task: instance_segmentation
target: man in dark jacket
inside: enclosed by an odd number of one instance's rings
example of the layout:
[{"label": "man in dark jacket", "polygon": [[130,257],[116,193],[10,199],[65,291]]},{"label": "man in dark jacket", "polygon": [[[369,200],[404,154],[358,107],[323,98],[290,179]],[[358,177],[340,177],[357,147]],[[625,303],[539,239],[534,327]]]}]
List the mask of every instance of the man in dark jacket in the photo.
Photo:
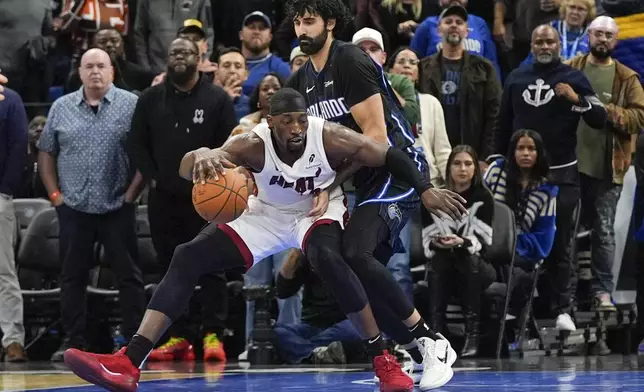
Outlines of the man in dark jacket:
[{"label": "man in dark jacket", "polygon": [[603,129],[607,116],[606,111],[583,72],[562,63],[559,57],[560,49],[560,39],[557,31],[551,25],[542,25],[535,29],[532,36],[532,50],[535,60],[533,64],[527,64],[511,72],[505,84],[495,136],[495,153],[502,155],[507,154],[511,134],[520,129],[531,129],[539,133],[543,138],[551,167],[552,182],[560,187],[557,202],[557,231],[553,249],[544,265],[551,280],[551,308],[557,319],[556,327],[560,330],[575,331],[576,327],[569,314],[570,306],[570,282],[572,261],[570,247],[574,225],[573,212],[579,201],[580,193],[576,151],[577,143],[577,127],[581,118],[592,128]]},{"label": "man in dark jacket", "polygon": [[418,88],[419,92],[432,94],[441,101],[445,117],[446,128],[451,145],[467,144],[475,149],[479,157],[485,157],[493,152],[494,126],[500,103],[501,87],[498,76],[492,63],[480,56],[468,53],[464,47],[464,40],[468,33],[467,21],[468,15],[465,9],[457,5],[446,8],[440,15],[439,29],[443,42],[440,52],[422,60],[419,67],[420,73]]},{"label": "man in dark jacket", "polygon": [[[154,73],[126,59],[124,43],[122,36],[116,29],[104,29],[97,32],[93,40],[93,46],[102,49],[110,55],[114,69],[114,85],[119,88],[138,94],[150,86],[154,77]],[[70,75],[65,87],[65,94],[78,90],[82,84],[79,75],[78,70],[74,70]]]},{"label": "man in dark jacket", "polygon": [[[196,212],[192,204],[191,184],[180,178],[177,168],[182,158],[187,152],[203,147],[215,148],[222,145],[237,123],[232,102],[224,90],[216,86],[197,70],[199,59],[199,50],[196,43],[186,38],[177,38],[170,44],[166,81],[146,90],[140,97],[133,117],[131,131],[127,142],[130,159],[150,184],[148,215],[153,243],[161,266],[167,269],[177,246],[194,238],[206,223]],[[202,307],[204,338],[204,359],[225,360],[225,354],[218,338],[222,336],[227,310],[227,290],[225,274],[211,274],[202,276],[200,283],[203,298]],[[149,360],[195,360],[193,347],[186,339],[185,318],[170,333],[173,339],[150,354]]]}]

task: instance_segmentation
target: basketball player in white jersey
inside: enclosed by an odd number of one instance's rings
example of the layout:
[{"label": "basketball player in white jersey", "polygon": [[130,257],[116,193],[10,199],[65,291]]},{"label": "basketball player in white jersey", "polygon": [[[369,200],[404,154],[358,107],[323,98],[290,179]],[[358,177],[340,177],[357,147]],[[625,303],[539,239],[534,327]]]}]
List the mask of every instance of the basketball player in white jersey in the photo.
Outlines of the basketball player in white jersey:
[{"label": "basketball player in white jersey", "polygon": [[414,162],[403,152],[372,140],[340,125],[307,115],[305,99],[296,90],[286,88],[279,91],[271,98],[267,123],[258,125],[249,133],[233,137],[220,148],[212,150],[204,148],[187,154],[181,162],[180,173],[183,178],[202,181],[209,175],[216,176],[238,165],[253,171],[258,193],[249,200],[249,209],[237,219],[227,224],[209,224],[194,240],[178,247],[168,271],[152,297],[139,330],[127,347],[112,355],[98,355],[71,349],[65,352],[65,362],[80,378],[113,391],[135,391],[138,386],[140,367],[158,339],[186,307],[201,274],[244,267],[249,268],[255,263],[277,252],[294,247],[302,249],[311,265],[333,291],[338,303],[364,337],[367,351],[373,359],[375,371],[380,380],[381,392],[413,391],[413,380],[400,369],[395,358],[385,348],[362,285],[341,256],[342,229],[347,212],[342,191],[338,189],[330,195],[329,209],[317,220],[309,216],[315,194],[335,181],[335,168],[348,159],[366,166],[385,166],[397,177],[401,177],[423,194],[426,207],[433,211],[452,214],[463,209],[460,197],[452,192],[431,189],[415,168]]}]

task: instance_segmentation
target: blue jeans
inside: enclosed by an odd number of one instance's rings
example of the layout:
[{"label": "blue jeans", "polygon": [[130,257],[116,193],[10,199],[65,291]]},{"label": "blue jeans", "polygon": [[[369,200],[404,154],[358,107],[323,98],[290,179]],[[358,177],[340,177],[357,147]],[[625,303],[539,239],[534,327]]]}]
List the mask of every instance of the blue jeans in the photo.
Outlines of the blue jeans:
[{"label": "blue jeans", "polygon": [[405,249],[404,253],[394,253],[388,262],[387,267],[402,289],[404,293],[411,302],[414,303],[413,292],[413,283],[410,264],[410,255],[409,251],[411,243],[411,220],[402,229],[399,236],[402,243]]},{"label": "blue jeans", "polygon": [[[285,261],[289,251],[287,250],[273,255],[259,262],[246,272],[244,279],[245,285],[273,285],[276,278]],[[278,299],[278,303],[279,313],[277,323],[286,324],[298,324],[300,320],[302,305],[302,296],[301,291],[297,294],[287,299]],[[246,341],[248,342],[251,333],[253,329],[255,301],[249,301],[247,304],[246,327]]]},{"label": "blue jeans", "polygon": [[299,324],[278,324],[273,328],[276,336],[276,346],[281,358],[286,362],[291,363],[298,363],[310,356],[314,349],[318,347],[326,346],[335,341],[362,341],[358,332],[350,321],[346,319],[326,329],[321,329],[305,323]]}]

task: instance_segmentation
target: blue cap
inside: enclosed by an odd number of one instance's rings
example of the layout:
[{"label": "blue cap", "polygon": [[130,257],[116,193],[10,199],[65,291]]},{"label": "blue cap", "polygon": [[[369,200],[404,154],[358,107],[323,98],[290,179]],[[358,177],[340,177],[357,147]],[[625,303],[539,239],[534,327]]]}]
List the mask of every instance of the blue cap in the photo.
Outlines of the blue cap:
[{"label": "blue cap", "polygon": [[260,11],[255,11],[251,13],[250,13],[244,17],[242,25],[242,27],[246,26],[248,23],[256,20],[260,20],[264,22],[270,30],[271,28],[272,30],[272,24],[270,19],[267,15]]}]

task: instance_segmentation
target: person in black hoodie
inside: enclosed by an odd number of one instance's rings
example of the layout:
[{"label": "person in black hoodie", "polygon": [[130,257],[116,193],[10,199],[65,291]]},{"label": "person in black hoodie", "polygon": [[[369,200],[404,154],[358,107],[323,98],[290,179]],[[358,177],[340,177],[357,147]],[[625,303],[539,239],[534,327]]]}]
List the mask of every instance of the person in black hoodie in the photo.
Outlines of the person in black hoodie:
[{"label": "person in black hoodie", "polygon": [[532,35],[532,50],[535,60],[533,64],[525,64],[508,75],[504,89],[495,134],[495,151],[503,155],[508,149],[512,134],[519,129],[531,129],[542,135],[550,160],[550,170],[552,183],[559,186],[559,194],[557,199],[558,211],[556,222],[557,231],[553,250],[543,265],[547,270],[553,292],[550,299],[553,313],[557,315],[556,327],[560,330],[575,331],[576,327],[569,314],[570,306],[570,282],[572,263],[570,248],[574,223],[573,212],[580,198],[579,178],[576,155],[577,137],[577,127],[581,117],[592,128],[603,129],[608,114],[595,94],[589,81],[582,72],[562,63],[559,57],[561,43],[557,32],[551,25],[543,25],[536,28]]},{"label": "person in black hoodie", "polygon": [[422,230],[422,243],[425,256],[430,259],[433,271],[429,284],[431,292],[431,303],[432,329],[438,332],[445,331],[444,324],[447,301],[454,286],[459,293],[465,319],[465,343],[459,357],[475,357],[478,352],[480,329],[480,301],[482,293],[496,279],[496,273],[492,265],[482,258],[485,251],[492,243],[492,223],[494,215],[494,201],[492,195],[483,183],[481,171],[475,150],[469,145],[459,145],[454,147],[448,159],[446,176],[447,188],[461,195],[466,201],[467,214],[456,220],[446,216],[439,217],[423,210],[423,220],[427,223]]},{"label": "person in black hoodie", "polygon": [[[124,40],[120,33],[115,29],[104,29],[97,32],[93,39],[93,47],[100,48],[109,54],[114,67],[114,85],[119,88],[138,94],[150,86],[155,76],[153,72],[127,60],[125,54]],[[78,90],[82,84],[79,75],[78,70],[74,70],[70,75],[64,87],[65,94]]]},{"label": "person in black hoodie", "polygon": [[[192,204],[191,191],[193,185],[180,178],[177,168],[186,153],[204,146],[215,148],[221,146],[228,137],[237,122],[232,101],[223,89],[214,85],[197,69],[199,58],[199,49],[192,40],[177,37],[170,45],[166,81],[144,91],[137,103],[127,143],[129,157],[150,185],[148,213],[152,238],[161,266],[167,270],[176,247],[194,238],[206,223],[196,212]],[[206,336],[204,340],[204,359],[225,360],[225,354],[217,337],[222,335],[227,311],[227,299],[225,274],[210,274],[201,277],[203,326]],[[149,360],[194,359],[193,347],[185,338],[185,319],[169,334],[175,338],[150,354]]]}]

